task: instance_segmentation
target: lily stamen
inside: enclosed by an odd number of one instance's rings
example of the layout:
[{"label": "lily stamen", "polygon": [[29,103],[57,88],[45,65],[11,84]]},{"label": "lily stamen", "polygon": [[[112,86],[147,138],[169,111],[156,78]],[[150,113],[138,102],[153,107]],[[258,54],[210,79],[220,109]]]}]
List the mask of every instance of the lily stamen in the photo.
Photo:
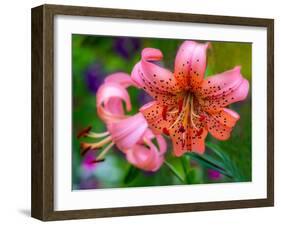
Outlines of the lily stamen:
[{"label": "lily stamen", "polygon": [[114,142],[111,142],[98,156],[96,159],[98,161],[102,160],[103,158],[104,160],[104,157],[112,147],[114,144]]},{"label": "lily stamen", "polygon": [[101,138],[106,136],[110,134],[109,133],[107,130],[106,132],[100,133],[89,132],[87,135],[88,137],[95,138]]},{"label": "lily stamen", "polygon": [[175,110],[167,112],[167,114],[176,114],[180,111],[176,109]]},{"label": "lily stamen", "polygon": [[190,96],[189,94],[187,98],[184,98],[184,106],[185,106],[182,110],[177,118],[174,122],[169,128],[170,129],[180,120],[183,115],[185,115],[186,110],[189,108],[189,102]]},{"label": "lily stamen", "polygon": [[92,128],[93,127],[89,126],[85,128],[80,131],[77,136],[78,139],[82,137],[86,137]]},{"label": "lily stamen", "polygon": [[92,149],[95,149],[103,147],[103,146],[111,141],[112,141],[112,137],[110,136],[107,137],[100,141],[95,143],[81,143],[84,145],[82,146],[89,147]]},{"label": "lily stamen", "polygon": [[191,123],[193,127],[197,130],[199,130],[198,126],[197,128],[193,120],[193,116],[197,117],[201,117],[200,116],[194,113],[194,108],[193,104],[194,100],[192,95],[190,103],[191,104],[190,108],[191,108],[190,112],[191,110],[190,119]]}]

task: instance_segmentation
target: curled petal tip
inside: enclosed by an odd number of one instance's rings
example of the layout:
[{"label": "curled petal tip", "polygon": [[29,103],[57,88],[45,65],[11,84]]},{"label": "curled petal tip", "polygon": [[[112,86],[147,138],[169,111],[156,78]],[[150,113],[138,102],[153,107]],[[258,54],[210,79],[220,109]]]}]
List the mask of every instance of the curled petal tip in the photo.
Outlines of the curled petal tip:
[{"label": "curled petal tip", "polygon": [[143,48],[141,55],[142,55],[142,59],[143,59],[147,61],[158,61],[162,59],[163,58],[163,54],[162,53],[159,49],[151,48],[145,48],[144,50]]},{"label": "curled petal tip", "polygon": [[206,42],[205,45],[206,48],[212,48],[211,42]]},{"label": "curled petal tip", "polygon": [[246,99],[248,95],[249,89],[249,83],[247,79],[243,79],[242,86],[241,84],[242,88],[243,86],[244,92],[243,91],[241,97],[240,101],[242,101]]},{"label": "curled petal tip", "polygon": [[234,67],[234,71],[235,70],[238,72],[240,72],[242,67],[240,66],[242,65],[238,65]]}]

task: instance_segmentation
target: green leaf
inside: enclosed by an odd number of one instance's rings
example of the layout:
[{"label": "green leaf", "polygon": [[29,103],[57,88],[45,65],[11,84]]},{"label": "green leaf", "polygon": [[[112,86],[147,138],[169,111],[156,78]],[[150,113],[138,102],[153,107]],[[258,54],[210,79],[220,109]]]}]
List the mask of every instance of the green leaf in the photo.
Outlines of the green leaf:
[{"label": "green leaf", "polygon": [[135,167],[131,165],[130,166],[124,179],[124,183],[127,184],[128,184],[134,180],[138,175],[140,171]]},{"label": "green leaf", "polygon": [[210,156],[205,154],[206,155],[201,155],[194,153],[191,152],[186,154],[187,155],[200,164],[204,165],[205,167],[213,169],[230,178],[233,178],[233,175],[226,169],[216,160]]},{"label": "green leaf", "polygon": [[241,181],[242,179],[241,175],[240,174],[237,166],[236,165],[230,158],[219,146],[219,145],[213,143],[207,142],[206,141],[206,146],[216,155],[221,159],[225,169],[231,173],[235,181]]},{"label": "green leaf", "polygon": [[171,171],[179,180],[180,181],[184,184],[186,183],[185,179],[183,178],[173,165],[166,161],[164,161],[164,163]]}]

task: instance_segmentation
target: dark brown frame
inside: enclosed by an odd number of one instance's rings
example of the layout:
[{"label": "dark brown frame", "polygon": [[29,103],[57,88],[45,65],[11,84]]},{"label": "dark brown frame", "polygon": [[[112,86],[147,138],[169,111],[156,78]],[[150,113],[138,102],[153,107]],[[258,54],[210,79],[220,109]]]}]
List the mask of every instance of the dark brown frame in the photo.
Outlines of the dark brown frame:
[{"label": "dark brown frame", "polygon": [[[55,5],[43,5],[32,9],[32,185],[31,216],[44,221],[55,220],[107,217],[133,215],[167,213],[193,211],[212,210],[240,208],[261,207],[274,205],[274,19],[269,19],[236,17],[203,15],[160,12],[113,9],[67,6]],[[92,16],[99,17],[122,18],[148,20],[169,21],[232,25],[263,27],[267,28],[267,132],[267,198],[263,199],[228,201],[197,203],[185,203],[165,205],[94,209],[86,210],[54,211],[54,194],[53,185],[54,172],[53,151],[54,107],[53,103],[54,93],[53,51],[54,45],[54,15]]]}]

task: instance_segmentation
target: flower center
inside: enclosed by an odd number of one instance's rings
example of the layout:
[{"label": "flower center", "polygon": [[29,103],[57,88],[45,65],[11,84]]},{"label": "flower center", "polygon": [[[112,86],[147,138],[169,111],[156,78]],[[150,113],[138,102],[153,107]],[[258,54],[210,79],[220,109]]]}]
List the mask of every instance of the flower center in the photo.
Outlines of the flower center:
[{"label": "flower center", "polygon": [[182,124],[179,130],[183,132],[186,130],[184,129],[188,127],[186,126],[190,126],[194,128],[199,131],[201,129],[197,128],[197,127],[194,121],[197,117],[200,121],[202,117],[203,116],[198,115],[198,112],[196,112],[195,105],[196,101],[197,103],[196,96],[191,92],[187,92],[183,99],[179,101],[179,103],[178,110],[173,110],[168,112],[169,114],[178,113],[178,117],[176,119],[169,128],[170,129],[179,122],[181,121],[182,123],[180,124]]}]

